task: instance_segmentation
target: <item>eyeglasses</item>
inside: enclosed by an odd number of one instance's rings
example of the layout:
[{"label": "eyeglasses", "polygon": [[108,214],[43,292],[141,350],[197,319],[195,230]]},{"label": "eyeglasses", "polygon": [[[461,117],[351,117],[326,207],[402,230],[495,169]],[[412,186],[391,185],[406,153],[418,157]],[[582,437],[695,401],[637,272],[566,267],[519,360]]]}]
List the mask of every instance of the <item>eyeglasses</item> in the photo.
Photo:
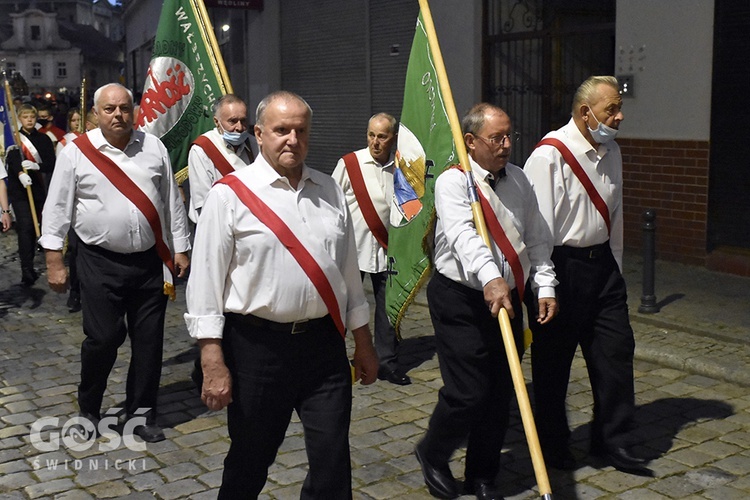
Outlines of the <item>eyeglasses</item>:
[{"label": "eyeglasses", "polygon": [[494,136],[489,138],[484,138],[476,134],[475,137],[479,138],[495,147],[500,147],[505,145],[507,140],[511,144],[517,142],[520,138],[521,134],[518,132],[512,132],[505,135],[498,136]]}]

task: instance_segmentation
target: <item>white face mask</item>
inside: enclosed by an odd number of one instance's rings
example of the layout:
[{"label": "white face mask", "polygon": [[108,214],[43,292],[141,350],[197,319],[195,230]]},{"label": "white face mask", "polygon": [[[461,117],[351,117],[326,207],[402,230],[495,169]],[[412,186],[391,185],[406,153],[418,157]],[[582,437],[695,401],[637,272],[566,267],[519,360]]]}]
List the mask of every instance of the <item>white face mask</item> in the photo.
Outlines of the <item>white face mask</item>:
[{"label": "white face mask", "polygon": [[590,115],[597,121],[598,125],[596,129],[592,129],[587,126],[587,127],[593,138],[596,142],[601,144],[605,144],[615,139],[618,133],[618,130],[608,126],[599,121],[596,117],[592,110],[589,104]]},{"label": "white face mask", "polygon": [[235,132],[223,131],[222,135],[225,141],[230,144],[234,146],[238,146],[244,143],[249,137],[249,132],[250,131],[246,130],[242,132]]}]

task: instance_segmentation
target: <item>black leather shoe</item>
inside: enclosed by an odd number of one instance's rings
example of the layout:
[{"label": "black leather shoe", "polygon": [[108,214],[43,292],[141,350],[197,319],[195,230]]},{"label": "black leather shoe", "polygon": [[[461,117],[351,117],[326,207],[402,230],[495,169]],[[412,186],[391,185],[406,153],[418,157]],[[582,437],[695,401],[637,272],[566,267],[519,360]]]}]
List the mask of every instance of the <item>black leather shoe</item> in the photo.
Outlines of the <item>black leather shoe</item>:
[{"label": "black leather shoe", "polygon": [[649,477],[653,477],[653,471],[644,465],[648,460],[633,454],[626,447],[615,447],[608,449],[593,449],[591,455],[600,457],[603,461],[612,466],[619,471],[631,474]]},{"label": "black leather shoe", "polygon": [[[79,439],[83,442],[91,438],[92,434],[96,438],[100,437],[99,429],[100,417],[91,413],[85,412],[79,412],[78,417],[84,421],[75,424],[70,427],[70,431],[75,431],[80,437],[75,439]],[[93,431],[92,427],[93,424]]]},{"label": "black leather shoe", "polygon": [[153,443],[162,441],[166,439],[161,427],[154,423],[139,426],[134,429],[133,433],[138,436],[146,442]]},{"label": "black leather shoe", "polygon": [[450,471],[447,463],[439,467],[434,466],[427,461],[425,455],[420,449],[419,443],[415,448],[415,455],[421,467],[425,482],[431,495],[438,498],[445,499],[453,499],[459,497],[459,491],[458,486]]},{"label": "black leather shoe", "polygon": [[393,370],[380,370],[378,378],[381,380],[385,380],[396,385],[402,385],[400,386],[410,385],[412,382],[409,376],[407,375],[399,369],[395,369]]},{"label": "black leather shoe", "polygon": [[499,492],[498,488],[493,482],[477,481],[469,481],[464,484],[464,494],[475,495],[478,500],[503,500],[504,498]]},{"label": "black leather shoe", "polygon": [[81,302],[80,293],[71,291],[68,298],[67,303],[68,308],[70,313],[74,313],[81,310]]},{"label": "black leather shoe", "polygon": [[560,470],[568,471],[575,470],[577,466],[575,458],[568,448],[564,448],[560,450],[550,451],[545,451],[543,452],[545,463],[548,467]]},{"label": "black leather shoe", "polygon": [[22,270],[22,285],[25,287],[30,287],[34,285],[38,278],[38,275],[35,270]]}]

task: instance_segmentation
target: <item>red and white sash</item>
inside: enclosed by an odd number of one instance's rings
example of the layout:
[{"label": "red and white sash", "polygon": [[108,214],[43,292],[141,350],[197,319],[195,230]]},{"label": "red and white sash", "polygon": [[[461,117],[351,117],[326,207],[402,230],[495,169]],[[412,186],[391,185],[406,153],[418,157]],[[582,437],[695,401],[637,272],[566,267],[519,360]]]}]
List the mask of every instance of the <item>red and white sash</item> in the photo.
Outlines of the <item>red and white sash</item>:
[{"label": "red and white sash", "polygon": [[24,155],[25,159],[29,160],[38,164],[41,164],[42,162],[41,156],[36,148],[29,138],[23,133],[19,133],[21,145],[20,145]]},{"label": "red and white sash", "polygon": [[193,145],[196,145],[202,148],[215,167],[224,177],[235,170],[234,166],[230,163],[226,157],[212,141],[209,137],[202,135],[193,140]]},{"label": "red and white sash", "polygon": [[[526,279],[530,274],[531,265],[525,243],[513,222],[507,209],[486,180],[473,176],[478,191],[478,195],[488,230],[494,241],[500,249],[507,260],[512,272],[519,297],[523,300],[525,289]],[[454,167],[463,171],[460,165]]]},{"label": "red and white sash", "polygon": [[545,145],[550,145],[559,151],[565,161],[570,167],[572,171],[584,187],[590,199],[604,220],[610,234],[611,226],[608,206],[594,185],[594,180],[591,179],[579,162],[567,146],[560,140],[553,138],[545,138],[537,144],[535,148]]},{"label": "red and white sash", "polygon": [[93,146],[87,134],[83,134],[73,141],[90,162],[130,201],[139,209],[146,218],[155,236],[157,254],[163,262],[165,267],[164,278],[164,293],[174,301],[175,297],[174,280],[175,268],[171,251],[164,238],[164,232],[159,214],[151,199],[115,162]]},{"label": "red and white sash", "polygon": [[[375,208],[358,160],[356,154],[352,152],[343,157],[346,169],[350,179],[354,194],[365,221],[368,227],[373,235],[383,248],[387,250],[388,244],[388,231],[384,223],[381,219]],[[370,189],[382,189],[378,186],[370,186]]]},{"label": "red and white sash", "polygon": [[318,245],[309,242],[303,242],[298,239],[306,237],[304,231],[295,234],[283,220],[245,184],[234,175],[224,177],[216,182],[229,186],[257,219],[271,230],[288,250],[299,264],[313,284],[324,302],[340,334],[345,337],[346,284],[336,264],[327,252]]}]

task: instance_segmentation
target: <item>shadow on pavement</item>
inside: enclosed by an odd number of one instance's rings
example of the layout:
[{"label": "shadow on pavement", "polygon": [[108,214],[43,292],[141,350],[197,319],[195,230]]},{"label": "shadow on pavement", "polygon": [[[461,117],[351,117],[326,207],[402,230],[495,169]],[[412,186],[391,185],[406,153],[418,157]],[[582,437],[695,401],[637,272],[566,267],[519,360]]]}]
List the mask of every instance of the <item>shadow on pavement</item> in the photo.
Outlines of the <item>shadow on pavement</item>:
[{"label": "shadow on pavement", "polygon": [[718,420],[727,418],[735,413],[732,406],[724,401],[709,399],[687,398],[664,398],[639,406],[636,413],[636,434],[640,443],[648,443],[648,447],[641,447],[643,454],[651,460],[658,458],[666,454],[672,447],[676,436],[682,429],[690,424],[703,420]]},{"label": "shadow on pavement", "polygon": [[[735,412],[731,405],[723,401],[692,398],[663,398],[636,408],[636,448],[647,460],[655,460],[668,453],[674,443],[675,438],[681,430],[697,422],[707,420],[720,420],[732,416]],[[502,460],[503,467],[496,482],[502,486],[502,493],[508,497],[519,495],[536,487],[533,467],[517,407],[513,404],[511,408],[511,418]],[[598,459],[588,456],[588,447],[591,423],[587,423],[572,429],[571,440],[571,450],[576,458],[578,469],[590,466],[598,469],[606,466]],[[580,490],[576,488],[575,471],[561,471],[549,468],[547,471],[555,498],[576,500],[582,496]],[[533,400],[533,386],[527,383],[527,388]],[[513,474],[518,474],[518,478],[513,478]]]},{"label": "shadow on pavement", "polygon": [[433,335],[410,338],[403,339],[400,343],[398,349],[398,358],[400,367],[406,371],[413,369],[419,366],[423,363],[431,359],[435,354],[435,340]]},{"label": "shadow on pavement", "polygon": [[685,293],[675,293],[669,295],[661,300],[656,304],[657,308],[660,309],[664,307],[685,297]]},{"label": "shadow on pavement", "polygon": [[[47,293],[44,289],[40,288],[38,284],[28,288],[24,287],[19,284],[11,286],[5,290],[0,291],[0,319],[8,314],[8,310],[12,308],[19,308],[23,306],[29,309],[35,309],[41,306],[44,298]],[[28,301],[30,304],[26,305]]]},{"label": "shadow on pavement", "polygon": [[[186,379],[160,387],[158,401],[158,408],[159,412],[158,423],[164,427],[174,427],[191,420],[209,411],[200,398],[200,393],[196,382],[190,379]],[[192,367],[199,357],[199,349],[196,343],[185,351],[163,361],[164,367],[189,363]]]}]

